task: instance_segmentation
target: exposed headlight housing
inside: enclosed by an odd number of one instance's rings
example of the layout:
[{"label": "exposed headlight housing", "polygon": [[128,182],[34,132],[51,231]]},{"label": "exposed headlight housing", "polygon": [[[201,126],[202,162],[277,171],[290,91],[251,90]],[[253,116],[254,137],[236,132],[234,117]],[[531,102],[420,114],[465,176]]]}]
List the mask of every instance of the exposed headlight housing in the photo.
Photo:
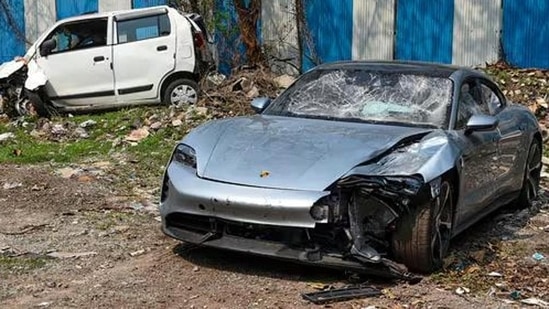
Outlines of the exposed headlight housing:
[{"label": "exposed headlight housing", "polygon": [[188,166],[192,168],[196,168],[197,165],[196,160],[196,154],[195,150],[191,147],[187,145],[183,144],[179,144],[176,148],[173,155],[172,160],[172,161]]}]

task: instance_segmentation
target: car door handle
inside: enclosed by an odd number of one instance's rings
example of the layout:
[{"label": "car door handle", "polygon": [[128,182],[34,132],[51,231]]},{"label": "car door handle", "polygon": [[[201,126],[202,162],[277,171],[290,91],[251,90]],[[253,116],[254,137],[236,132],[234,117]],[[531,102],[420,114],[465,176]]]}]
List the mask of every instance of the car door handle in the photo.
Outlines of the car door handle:
[{"label": "car door handle", "polygon": [[94,62],[98,62],[106,60],[105,59],[105,57],[103,56],[97,56],[93,58]]},{"label": "car door handle", "polygon": [[157,51],[164,51],[168,49],[169,48],[165,45],[160,45],[162,46],[158,46],[157,49],[156,47]]}]

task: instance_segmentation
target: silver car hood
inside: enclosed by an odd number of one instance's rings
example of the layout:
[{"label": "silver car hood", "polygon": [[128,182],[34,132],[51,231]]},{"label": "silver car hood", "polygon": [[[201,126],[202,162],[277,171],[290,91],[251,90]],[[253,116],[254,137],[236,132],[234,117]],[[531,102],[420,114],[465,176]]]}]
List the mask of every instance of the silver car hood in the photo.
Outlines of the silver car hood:
[{"label": "silver car hood", "polygon": [[320,191],[325,189],[355,166],[378,156],[408,137],[429,132],[431,130],[419,128],[311,119],[256,115],[258,116],[234,118],[204,125],[182,141],[196,149],[198,160],[198,175],[204,178],[218,181],[259,187],[285,189]]}]

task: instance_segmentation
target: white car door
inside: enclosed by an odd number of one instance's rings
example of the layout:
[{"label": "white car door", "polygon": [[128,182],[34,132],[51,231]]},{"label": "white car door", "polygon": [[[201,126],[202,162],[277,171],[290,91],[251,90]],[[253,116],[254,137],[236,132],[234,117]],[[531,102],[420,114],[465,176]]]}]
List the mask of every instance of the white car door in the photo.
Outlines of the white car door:
[{"label": "white car door", "polygon": [[42,55],[38,53],[36,61],[48,79],[45,89],[50,100],[57,104],[72,106],[106,104],[115,102],[114,85],[114,78],[111,66],[111,45],[107,42],[109,21],[107,17],[102,17],[68,22],[58,25],[45,39],[42,44],[50,39],[55,41],[55,48]]},{"label": "white car door", "polygon": [[176,41],[175,26],[170,21],[167,8],[156,8],[148,10],[137,11],[115,15],[115,32],[113,50],[113,61],[116,93],[118,102],[158,101],[159,87],[161,81],[165,75],[174,70],[175,64]]}]

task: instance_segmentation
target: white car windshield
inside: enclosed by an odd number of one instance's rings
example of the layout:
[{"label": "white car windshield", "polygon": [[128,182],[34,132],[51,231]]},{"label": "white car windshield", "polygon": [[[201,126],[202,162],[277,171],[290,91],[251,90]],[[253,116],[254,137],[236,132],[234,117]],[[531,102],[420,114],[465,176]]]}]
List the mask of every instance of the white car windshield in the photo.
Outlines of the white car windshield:
[{"label": "white car windshield", "polygon": [[388,71],[369,71],[362,69],[332,69],[328,70],[316,70],[306,74],[271,104],[264,114],[273,115],[354,121],[398,123],[422,126],[442,127],[447,124],[448,114],[452,96],[452,81],[448,78],[423,75],[417,72],[407,73]]}]

